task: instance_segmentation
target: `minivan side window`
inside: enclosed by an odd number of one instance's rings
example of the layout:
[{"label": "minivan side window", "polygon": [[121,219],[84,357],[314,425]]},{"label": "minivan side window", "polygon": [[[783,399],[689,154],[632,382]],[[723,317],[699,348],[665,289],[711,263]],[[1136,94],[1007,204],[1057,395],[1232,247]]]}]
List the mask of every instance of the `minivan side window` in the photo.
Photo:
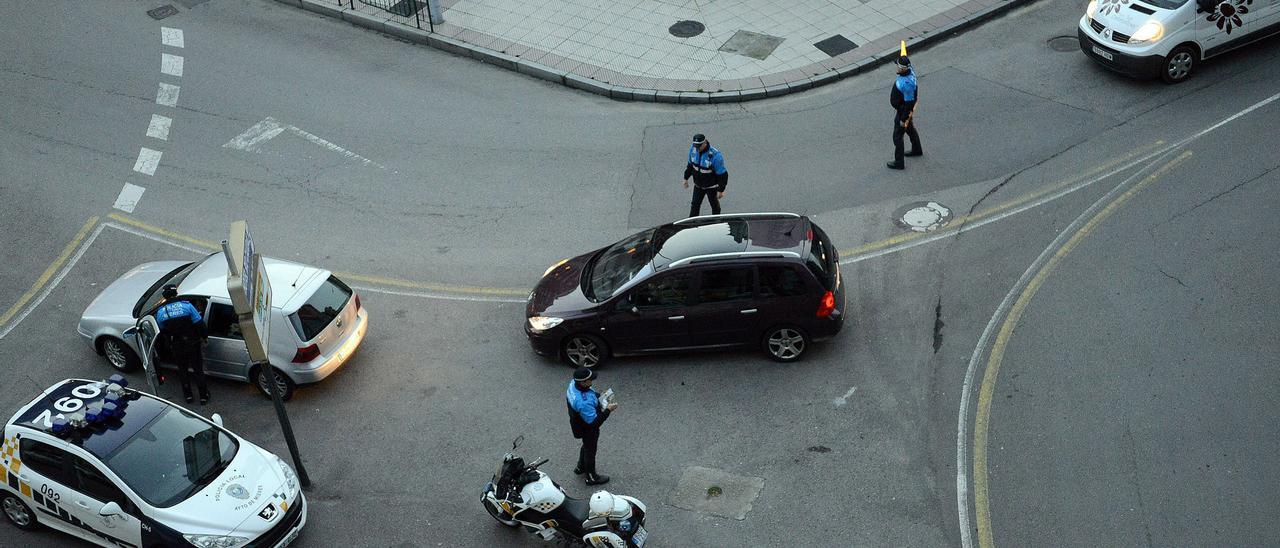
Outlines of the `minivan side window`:
[{"label": "minivan side window", "polygon": [[68,487],[72,487],[76,484],[66,469],[64,460],[67,456],[64,451],[40,442],[25,438],[20,441],[19,451],[22,463],[41,475],[52,481]]},{"label": "minivan side window", "polygon": [[705,304],[751,299],[754,292],[754,267],[742,267],[709,269],[702,272],[701,283],[698,292],[698,303]]},{"label": "minivan side window", "polygon": [[213,302],[210,307],[207,320],[208,330],[208,335],[214,337],[242,340],[243,335],[233,307],[228,304]]},{"label": "minivan side window", "polygon": [[688,303],[691,276],[688,272],[665,276],[642,283],[633,290],[625,301],[629,305],[642,309],[651,309],[683,306]]},{"label": "minivan side window", "polygon": [[761,296],[765,298],[799,296],[807,293],[806,284],[793,267],[782,265],[759,266]]}]

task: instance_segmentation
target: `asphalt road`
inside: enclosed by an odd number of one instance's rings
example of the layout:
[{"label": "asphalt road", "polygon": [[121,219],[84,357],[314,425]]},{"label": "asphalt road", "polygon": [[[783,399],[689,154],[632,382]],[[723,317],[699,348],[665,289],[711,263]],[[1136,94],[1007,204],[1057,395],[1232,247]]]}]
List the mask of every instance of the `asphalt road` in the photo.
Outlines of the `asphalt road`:
[{"label": "asphalt road", "polygon": [[[1046,41],[1072,35],[1083,6],[1043,1],[912,56],[921,74],[920,127],[927,155],[889,173],[888,69],[801,94],[746,105],[678,106],[613,102],[369,32],[266,0],[211,0],[156,23],[142,1],[0,5],[0,35],[12,49],[0,62],[0,165],[1,240],[0,328],[0,409],[15,409],[57,379],[106,376],[110,369],[74,331],[80,312],[105,284],[141,261],[197,257],[203,244],[225,238],[229,222],[246,218],[265,253],[355,274],[373,325],[356,359],[323,383],[301,389],[289,407],[312,480],[311,517],[298,546],[524,546],[538,541],[493,523],[476,501],[510,439],[523,433],[527,455],[551,457],[545,470],[579,497],[591,493],[570,471],[576,454],[560,401],[571,370],[534,356],[523,339],[521,297],[547,265],[686,213],[688,197],[678,180],[689,135],[701,131],[726,152],[731,176],[726,211],[789,210],[811,214],[845,251],[851,320],[842,334],[795,365],[780,367],[752,351],[618,360],[600,372],[623,402],[602,435],[601,469],[615,478],[608,488],[648,502],[654,545],[941,546],[988,538],[1001,545],[1258,545],[1275,537],[1274,443],[1275,281],[1275,151],[1280,103],[1267,104],[1164,154],[1165,149],[1280,92],[1280,42],[1269,40],[1207,64],[1191,82],[1173,87],[1111,75],[1077,52],[1055,52]],[[1141,186],[1090,230],[1045,276],[1002,348],[999,375],[984,384],[993,344],[978,345],[988,325],[1003,326],[1000,302],[1025,290],[1020,280],[1074,223],[1117,185]],[[690,466],[764,480],[742,521],[686,510],[671,494]],[[286,452],[268,402],[246,385],[217,381],[207,413],[221,412],[230,428],[281,455]],[[964,229],[887,248],[880,242],[902,235],[893,212],[921,199],[936,201],[969,218]],[[988,387],[984,480],[972,461],[980,387]],[[66,536],[4,528],[0,544],[65,545]],[[108,218],[125,183],[147,189],[132,214]],[[163,152],[153,176],[133,171],[142,147]],[[165,140],[146,136],[153,113],[173,120]],[[182,76],[160,73],[162,52],[184,56]],[[160,83],[181,87],[175,107],[155,103]],[[162,46],[160,26],[183,29],[184,47]],[[1190,155],[1145,184],[1149,174],[1189,151]]]}]

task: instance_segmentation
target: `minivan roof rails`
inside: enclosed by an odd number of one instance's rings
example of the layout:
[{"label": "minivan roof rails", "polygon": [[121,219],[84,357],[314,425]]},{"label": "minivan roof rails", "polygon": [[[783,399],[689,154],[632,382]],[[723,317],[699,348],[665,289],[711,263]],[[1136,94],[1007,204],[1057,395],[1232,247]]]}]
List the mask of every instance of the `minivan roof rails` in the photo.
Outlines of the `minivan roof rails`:
[{"label": "minivan roof rails", "polygon": [[689,225],[729,220],[747,220],[751,219],[766,220],[775,219],[779,220],[784,219],[794,219],[802,217],[796,213],[778,212],[761,212],[759,213],[747,213],[729,214],[709,215],[685,218],[674,223],[676,225]]}]

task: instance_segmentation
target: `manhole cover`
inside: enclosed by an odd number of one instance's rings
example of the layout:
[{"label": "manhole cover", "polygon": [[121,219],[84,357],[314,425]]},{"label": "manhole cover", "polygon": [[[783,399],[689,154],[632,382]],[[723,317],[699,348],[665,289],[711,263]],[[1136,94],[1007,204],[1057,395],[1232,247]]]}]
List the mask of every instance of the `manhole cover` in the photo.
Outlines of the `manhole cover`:
[{"label": "manhole cover", "polygon": [[1079,39],[1075,36],[1058,36],[1048,40],[1048,44],[1051,49],[1058,52],[1073,52],[1079,49]]},{"label": "manhole cover", "polygon": [[838,34],[814,44],[815,47],[829,56],[834,57],[855,49],[858,45],[842,35]]},{"label": "manhole cover", "polygon": [[930,232],[941,228],[950,222],[953,216],[951,209],[936,202],[915,202],[898,209],[894,216],[894,221],[898,226],[917,232]]},{"label": "manhole cover", "polygon": [[669,29],[671,35],[682,38],[688,38],[697,36],[705,31],[705,25],[699,22],[690,20],[683,20],[672,25]]},{"label": "manhole cover", "polygon": [[156,20],[160,20],[179,13],[177,8],[170,4],[166,4],[157,8],[146,11],[147,15]]},{"label": "manhole cover", "polygon": [[783,42],[784,38],[747,31],[739,30],[718,49],[723,52],[734,53],[764,61]]}]

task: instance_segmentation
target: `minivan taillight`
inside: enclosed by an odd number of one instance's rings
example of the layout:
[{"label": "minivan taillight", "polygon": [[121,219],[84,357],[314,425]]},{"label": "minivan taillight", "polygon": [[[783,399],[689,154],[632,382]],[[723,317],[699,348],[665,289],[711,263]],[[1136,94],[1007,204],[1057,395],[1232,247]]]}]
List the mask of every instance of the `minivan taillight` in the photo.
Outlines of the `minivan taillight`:
[{"label": "minivan taillight", "polygon": [[834,295],[832,291],[827,291],[823,296],[821,300],[820,305],[816,313],[817,317],[829,317],[835,309]]},{"label": "minivan taillight", "polygon": [[293,363],[306,363],[311,361],[320,355],[320,350],[316,344],[313,344],[306,347],[299,348],[292,360]]}]

